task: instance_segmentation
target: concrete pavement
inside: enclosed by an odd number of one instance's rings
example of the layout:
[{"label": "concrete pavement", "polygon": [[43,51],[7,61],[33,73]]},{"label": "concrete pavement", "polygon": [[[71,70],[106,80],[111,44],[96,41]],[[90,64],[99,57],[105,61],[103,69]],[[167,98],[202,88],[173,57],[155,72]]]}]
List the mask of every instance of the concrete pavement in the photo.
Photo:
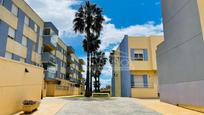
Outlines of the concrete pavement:
[{"label": "concrete pavement", "polygon": [[[48,97],[44,99],[43,99],[40,106],[38,110],[31,115],[204,115],[204,114],[179,107],[172,105],[160,102],[159,100],[155,99],[145,99],[125,98],[118,97],[110,98],[92,98],[76,97],[70,98],[72,97]],[[24,115],[22,114],[24,113],[20,112],[16,114],[14,115]]]}]

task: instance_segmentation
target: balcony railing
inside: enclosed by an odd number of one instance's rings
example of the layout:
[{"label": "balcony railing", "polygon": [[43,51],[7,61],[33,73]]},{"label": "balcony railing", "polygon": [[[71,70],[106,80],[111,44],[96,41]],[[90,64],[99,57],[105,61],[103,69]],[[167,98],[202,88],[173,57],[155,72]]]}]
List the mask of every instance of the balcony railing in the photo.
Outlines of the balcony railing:
[{"label": "balcony railing", "polygon": [[67,46],[67,50],[68,54],[70,54],[75,52],[73,48],[71,46]]},{"label": "balcony railing", "polygon": [[74,68],[70,67],[67,67],[67,73],[72,74],[74,73]]},{"label": "balcony railing", "polygon": [[81,84],[81,81],[75,78],[71,77],[69,77],[68,80],[72,82],[77,84]]},{"label": "balcony railing", "polygon": [[79,63],[83,65],[85,64],[84,60],[83,59],[79,59]]},{"label": "balcony railing", "polygon": [[56,72],[46,71],[44,71],[45,77],[45,79],[54,79],[56,76]]},{"label": "balcony railing", "polygon": [[74,61],[70,55],[67,55],[67,63],[69,64],[73,64],[74,62]]},{"label": "balcony railing", "polygon": [[44,44],[46,49],[48,49],[53,50],[57,48],[58,35],[57,37],[57,35],[44,35],[43,38],[43,44]]},{"label": "balcony railing", "polygon": [[135,83],[131,83],[131,88],[154,88],[154,86],[152,82],[150,82],[146,84],[145,84],[142,82],[139,82]]},{"label": "balcony railing", "polygon": [[84,72],[82,65],[79,65],[79,70],[80,72]]},{"label": "balcony railing", "polygon": [[43,52],[42,57],[42,61],[43,63],[47,63],[55,65],[56,63],[56,57],[52,54],[48,52]]}]

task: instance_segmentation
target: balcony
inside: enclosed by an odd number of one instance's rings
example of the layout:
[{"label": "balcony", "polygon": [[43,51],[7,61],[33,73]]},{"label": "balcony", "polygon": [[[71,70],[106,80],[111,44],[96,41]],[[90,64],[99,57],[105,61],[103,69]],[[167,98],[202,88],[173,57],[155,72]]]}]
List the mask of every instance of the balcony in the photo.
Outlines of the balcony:
[{"label": "balcony", "polygon": [[45,77],[46,80],[53,79],[55,79],[56,75],[56,72],[48,71],[44,71]]},{"label": "balcony", "polygon": [[69,79],[68,80],[72,82],[77,84],[81,84],[81,81],[75,78],[69,77]]},{"label": "balcony", "polygon": [[79,63],[82,65],[86,64],[85,63],[83,59],[79,59]]},{"label": "balcony", "polygon": [[67,53],[70,54],[74,53],[74,49],[70,46],[67,46]]},{"label": "balcony", "polygon": [[67,67],[67,73],[72,74],[76,71],[73,70],[75,69],[71,67]]},{"label": "balcony", "polygon": [[74,61],[70,55],[67,55],[67,63],[69,64],[73,64],[74,62]]},{"label": "balcony", "polygon": [[83,68],[80,64],[79,66],[79,70],[80,72],[84,72]]},{"label": "balcony", "polygon": [[78,74],[79,78],[82,78],[82,74],[80,73]]},{"label": "balcony", "polygon": [[57,64],[56,63],[56,57],[52,54],[48,52],[43,52],[42,57],[42,61],[43,63],[47,63],[53,65]]},{"label": "balcony", "polygon": [[43,41],[44,47],[46,51],[51,51],[56,49],[57,47],[58,36],[56,35],[44,35],[43,37]]}]

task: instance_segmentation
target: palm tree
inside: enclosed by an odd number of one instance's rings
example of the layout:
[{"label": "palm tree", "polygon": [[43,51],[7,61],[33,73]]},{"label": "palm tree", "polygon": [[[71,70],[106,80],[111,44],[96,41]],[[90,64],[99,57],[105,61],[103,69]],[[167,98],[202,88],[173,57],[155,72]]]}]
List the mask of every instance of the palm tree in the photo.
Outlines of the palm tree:
[{"label": "palm tree", "polygon": [[105,53],[101,51],[95,51],[94,53],[93,51],[92,63],[93,67],[92,72],[93,70],[92,75],[95,79],[94,84],[95,92],[100,92],[100,76],[104,66],[105,66],[106,62],[107,62],[107,58],[105,57]]},{"label": "palm tree", "polygon": [[77,32],[85,34],[85,38],[83,42],[83,47],[84,49],[87,53],[87,68],[86,85],[86,90],[85,95],[86,97],[90,97],[92,92],[90,88],[92,87],[92,84],[90,82],[92,81],[90,75],[89,70],[90,72],[90,54],[98,49],[101,42],[101,41],[97,39],[100,37],[100,33],[103,27],[102,24],[104,20],[103,15],[102,17],[102,12],[101,8],[97,7],[96,4],[91,4],[88,0],[86,3],[79,8],[75,15],[75,19],[73,20],[74,26],[74,31]]}]

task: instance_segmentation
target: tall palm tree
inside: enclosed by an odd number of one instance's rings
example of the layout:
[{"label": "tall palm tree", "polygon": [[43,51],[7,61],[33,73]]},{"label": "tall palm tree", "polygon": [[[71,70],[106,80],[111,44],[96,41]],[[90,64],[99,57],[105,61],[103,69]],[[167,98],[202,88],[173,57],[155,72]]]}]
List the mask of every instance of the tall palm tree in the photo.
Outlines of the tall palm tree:
[{"label": "tall palm tree", "polygon": [[95,51],[94,53],[93,51],[93,55],[92,59],[93,61],[92,60],[93,66],[92,75],[95,79],[94,84],[95,92],[100,92],[100,76],[104,66],[105,66],[106,62],[107,62],[107,58],[105,57],[105,53],[101,51]]},{"label": "tall palm tree", "polygon": [[74,26],[74,31],[77,32],[85,34],[85,38],[83,42],[83,47],[84,49],[87,53],[87,68],[86,85],[86,90],[85,95],[86,97],[90,97],[92,92],[90,88],[92,87],[92,84],[90,83],[92,80],[92,79],[89,72],[90,70],[90,54],[98,49],[101,42],[101,41],[97,39],[100,37],[100,33],[103,27],[102,24],[104,20],[103,16],[102,15],[102,9],[96,6],[96,4],[91,4],[88,0],[86,3],[79,8],[75,15],[75,19],[73,20]]}]

